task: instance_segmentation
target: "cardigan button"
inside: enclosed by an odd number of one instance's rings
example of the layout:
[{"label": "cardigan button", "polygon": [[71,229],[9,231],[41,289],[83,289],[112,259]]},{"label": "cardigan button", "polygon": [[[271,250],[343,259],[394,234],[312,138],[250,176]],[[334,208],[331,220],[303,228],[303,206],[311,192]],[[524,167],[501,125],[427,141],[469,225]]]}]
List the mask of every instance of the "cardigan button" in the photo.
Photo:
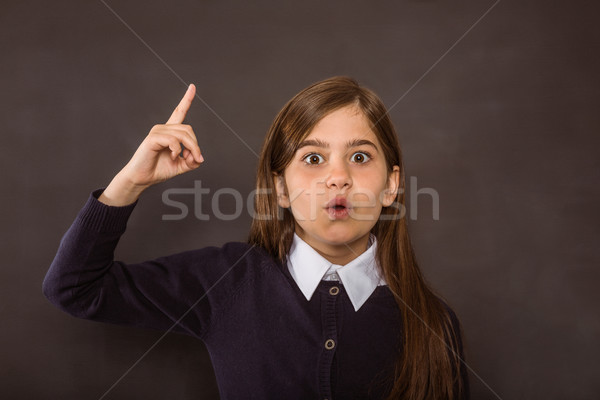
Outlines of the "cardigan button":
[{"label": "cardigan button", "polygon": [[335,346],[335,341],[331,339],[328,339],[325,343],[325,348],[328,350],[330,350],[334,348]]},{"label": "cardigan button", "polygon": [[329,289],[329,294],[334,296],[338,294],[339,292],[339,288],[336,286],[334,286]]}]

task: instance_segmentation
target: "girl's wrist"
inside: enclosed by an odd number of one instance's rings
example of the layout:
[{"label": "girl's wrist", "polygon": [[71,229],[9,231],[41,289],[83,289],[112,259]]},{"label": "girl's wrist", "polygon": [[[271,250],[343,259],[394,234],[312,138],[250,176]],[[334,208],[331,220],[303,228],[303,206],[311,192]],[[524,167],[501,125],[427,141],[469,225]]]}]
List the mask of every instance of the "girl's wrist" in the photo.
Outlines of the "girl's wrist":
[{"label": "girl's wrist", "polygon": [[100,196],[98,200],[103,203],[110,206],[125,206],[136,202],[142,193],[149,186],[136,184],[132,182],[120,172],[113,179]]}]

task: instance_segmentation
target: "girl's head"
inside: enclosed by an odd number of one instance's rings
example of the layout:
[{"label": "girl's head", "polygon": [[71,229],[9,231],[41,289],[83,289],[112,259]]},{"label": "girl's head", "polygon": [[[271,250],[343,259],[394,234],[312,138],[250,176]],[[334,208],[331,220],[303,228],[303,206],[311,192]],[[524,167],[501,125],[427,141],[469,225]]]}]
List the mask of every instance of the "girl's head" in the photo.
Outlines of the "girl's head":
[{"label": "girl's head", "polygon": [[399,212],[403,203],[403,174],[401,154],[396,134],[383,103],[373,92],[347,77],[334,77],[311,85],[292,98],[277,115],[266,137],[259,164],[257,180],[256,216],[252,231],[262,237],[261,245],[279,259],[283,259],[289,249],[294,231],[309,244],[333,245],[345,243],[366,247],[368,234],[386,224],[390,227],[402,216]]},{"label": "girl's head", "polygon": [[[455,399],[463,389],[456,373],[460,368],[458,333],[449,312],[425,282],[418,267],[408,232],[404,203],[404,174],[402,158],[396,134],[382,101],[370,90],[360,86],[352,78],[334,77],[311,85],[292,98],[277,115],[265,139],[258,167],[255,212],[248,243],[262,247],[275,258],[284,262],[295,232],[317,251],[332,245],[346,244],[353,249],[365,251],[369,232],[377,237],[376,259],[378,267],[401,312],[403,331],[389,399]],[[338,204],[347,208],[336,211],[329,206]]]}]

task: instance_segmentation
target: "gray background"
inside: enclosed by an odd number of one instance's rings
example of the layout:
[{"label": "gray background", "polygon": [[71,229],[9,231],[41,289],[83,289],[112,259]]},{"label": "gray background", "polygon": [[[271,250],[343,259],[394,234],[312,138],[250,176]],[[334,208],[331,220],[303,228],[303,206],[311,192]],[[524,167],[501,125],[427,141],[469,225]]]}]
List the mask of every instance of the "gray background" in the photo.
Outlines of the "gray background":
[{"label": "gray background", "polygon": [[[196,179],[212,191],[229,186],[247,195],[252,189],[257,158],[232,132],[236,133],[258,154],[264,134],[276,113],[290,97],[310,83],[334,75],[350,75],[377,92],[391,109],[406,159],[407,175],[418,178],[418,188],[434,188],[440,196],[440,220],[433,220],[431,197],[421,194],[417,218],[409,220],[417,255],[429,282],[453,305],[463,324],[475,399],[592,399],[600,396],[599,299],[598,204],[599,52],[598,7],[594,2],[500,1],[477,23],[494,1],[306,2],[111,1],[107,3],[139,38],[102,1],[2,1],[0,11],[2,146],[2,215],[0,289],[0,397],[16,399],[99,399],[158,340],[162,333],[73,319],[52,307],[41,294],[41,283],[63,234],[93,189],[105,186],[128,159],[154,123],[164,123],[186,89],[184,82],[195,82],[199,94],[221,120],[196,98],[186,120],[196,131],[207,162],[199,169],[148,190],[135,211],[116,256],[134,262],[196,247],[245,239],[251,218],[245,213],[235,221],[197,221],[191,212],[193,196],[180,197],[191,208],[189,217],[180,221],[163,221],[160,216],[177,211],[161,202],[161,193],[168,188],[192,188]],[[201,341],[174,333],[161,340],[104,398],[215,399],[219,397],[209,359]],[[234,206],[223,197],[222,212],[232,212]],[[210,193],[204,200],[204,212],[210,213]]]}]

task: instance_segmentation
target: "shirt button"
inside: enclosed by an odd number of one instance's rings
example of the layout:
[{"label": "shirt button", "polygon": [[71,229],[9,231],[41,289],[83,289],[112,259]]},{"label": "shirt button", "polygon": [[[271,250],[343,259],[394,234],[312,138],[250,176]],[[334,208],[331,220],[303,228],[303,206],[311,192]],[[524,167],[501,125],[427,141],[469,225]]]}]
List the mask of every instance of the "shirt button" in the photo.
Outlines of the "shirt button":
[{"label": "shirt button", "polygon": [[339,278],[337,274],[335,273],[334,272],[331,276],[331,279],[337,281],[339,281]]},{"label": "shirt button", "polygon": [[328,339],[325,343],[325,348],[328,350],[330,350],[334,348],[335,347],[335,343],[334,340],[330,339]]},{"label": "shirt button", "polygon": [[329,289],[329,294],[334,296],[338,294],[339,292],[339,288],[336,286],[334,286]]}]

